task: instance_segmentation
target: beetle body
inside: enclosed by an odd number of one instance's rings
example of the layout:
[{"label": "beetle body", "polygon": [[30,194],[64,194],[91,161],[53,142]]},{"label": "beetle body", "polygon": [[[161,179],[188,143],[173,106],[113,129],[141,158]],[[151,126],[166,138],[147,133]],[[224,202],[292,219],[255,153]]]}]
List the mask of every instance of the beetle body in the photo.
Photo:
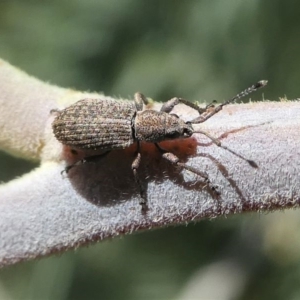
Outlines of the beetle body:
[{"label": "beetle body", "polygon": [[155,143],[170,139],[176,139],[182,137],[190,137],[193,133],[193,129],[191,124],[187,124],[175,115],[152,110],[138,111],[139,105],[131,101],[104,100],[98,99],[83,99],[59,112],[52,125],[54,134],[61,143],[69,146],[75,149],[109,150],[125,148],[136,142],[143,141]]},{"label": "beetle body", "polygon": [[[83,99],[68,107],[58,112],[52,125],[54,134],[61,143],[69,146],[74,149],[87,150],[106,150],[104,153],[96,156],[103,156],[111,150],[125,148],[136,142],[137,144],[137,150],[131,166],[134,177],[139,187],[141,198],[140,203],[143,209],[147,208],[146,203],[146,198],[143,186],[140,181],[137,171],[141,161],[140,142],[149,142],[154,143],[158,150],[162,153],[162,157],[172,163],[196,174],[203,178],[205,187],[210,185],[210,181],[206,173],[180,162],[178,157],[172,153],[167,151],[160,147],[159,142],[166,140],[190,137],[194,133],[200,133],[208,137],[214,144],[227,150],[245,160],[252,166],[256,167],[256,164],[222,145],[220,141],[204,131],[200,130],[195,131],[192,124],[199,124],[207,120],[217,113],[226,105],[249,94],[266,85],[267,81],[262,80],[232,98],[215,107],[211,104],[202,108],[182,98],[173,98],[165,103],[162,107],[160,111],[148,110],[143,110],[143,105],[147,104],[147,100],[141,93],[136,93],[134,101],[120,101],[112,99]],[[189,122],[185,122],[176,115],[170,113],[174,107],[180,103],[184,104],[198,111],[199,116]],[[80,163],[90,162],[94,160],[95,156],[88,156],[72,165],[66,167],[65,171],[67,172],[72,168]],[[215,186],[209,186],[212,190],[216,191]]]}]

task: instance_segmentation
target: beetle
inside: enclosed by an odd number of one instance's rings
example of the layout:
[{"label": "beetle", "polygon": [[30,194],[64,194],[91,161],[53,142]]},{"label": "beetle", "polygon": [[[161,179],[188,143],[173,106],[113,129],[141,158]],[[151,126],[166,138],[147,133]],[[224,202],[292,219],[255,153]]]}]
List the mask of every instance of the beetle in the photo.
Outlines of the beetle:
[{"label": "beetle", "polygon": [[[141,161],[140,142],[147,142],[154,143],[156,147],[161,153],[163,158],[174,164],[190,171],[198,175],[203,178],[204,182],[217,192],[216,187],[210,185],[210,181],[207,173],[182,163],[176,155],[163,149],[158,143],[167,140],[171,140],[190,137],[195,133],[200,133],[208,137],[214,144],[227,150],[245,160],[253,167],[257,167],[255,162],[247,159],[221,144],[219,140],[215,138],[205,131],[199,129],[195,130],[193,125],[203,123],[221,110],[225,106],[267,85],[267,80],[261,80],[230,99],[214,107],[212,103],[203,108],[182,98],[175,97],[164,103],[159,111],[143,109],[144,105],[149,104],[147,99],[142,93],[136,93],[134,97],[134,101],[124,101],[112,99],[91,99],[89,98],[81,100],[58,112],[52,124],[54,134],[57,140],[75,150],[104,150],[104,153],[96,156],[88,156],[74,164],[70,165],[65,168],[66,173],[76,165],[92,161],[97,157],[107,155],[111,150],[118,149],[123,149],[135,143],[137,144],[137,148],[135,156],[131,166],[135,180],[139,188],[140,192],[142,209],[147,209],[145,193],[137,172]],[[174,107],[180,103],[186,105],[196,110],[200,115],[194,119],[186,122],[176,115],[171,113]]]}]

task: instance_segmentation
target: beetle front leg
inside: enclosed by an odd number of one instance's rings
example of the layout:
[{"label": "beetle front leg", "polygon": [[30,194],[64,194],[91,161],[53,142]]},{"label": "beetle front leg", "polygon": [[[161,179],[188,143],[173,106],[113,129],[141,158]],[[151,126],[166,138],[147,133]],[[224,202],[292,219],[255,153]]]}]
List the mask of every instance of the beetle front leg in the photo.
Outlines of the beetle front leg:
[{"label": "beetle front leg", "polygon": [[207,109],[208,108],[202,108],[195,104],[187,100],[182,98],[175,97],[164,103],[160,111],[168,113],[170,113],[176,105],[180,104],[180,103],[190,107],[197,111],[200,115],[204,113]]}]

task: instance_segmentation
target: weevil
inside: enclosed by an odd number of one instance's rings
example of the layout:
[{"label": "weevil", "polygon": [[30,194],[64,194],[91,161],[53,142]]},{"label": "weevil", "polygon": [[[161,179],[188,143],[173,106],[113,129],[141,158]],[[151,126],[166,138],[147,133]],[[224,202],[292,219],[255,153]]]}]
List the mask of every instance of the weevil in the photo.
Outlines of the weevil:
[{"label": "weevil", "polygon": [[[205,184],[211,187],[212,190],[216,190],[215,186],[211,184],[207,173],[182,163],[176,155],[163,149],[158,143],[167,140],[172,140],[191,137],[195,133],[199,133],[204,135],[210,139],[216,145],[229,151],[248,162],[251,166],[256,167],[255,162],[247,159],[221,144],[219,140],[208,133],[200,129],[195,130],[193,125],[203,123],[214,115],[221,111],[223,107],[267,85],[267,80],[261,80],[230,99],[216,106],[211,103],[203,108],[185,99],[176,97],[171,99],[164,104],[159,111],[143,109],[148,102],[147,98],[142,93],[136,93],[134,97],[134,101],[122,101],[111,99],[86,99],[80,100],[72,105],[58,112],[52,124],[54,134],[57,140],[75,150],[104,150],[102,154],[95,156],[88,156],[72,165],[65,167],[66,174],[72,168],[78,164],[93,161],[95,157],[104,156],[114,149],[123,149],[135,143],[137,144],[136,152],[131,166],[135,180],[139,188],[141,198],[140,203],[143,209],[147,209],[145,192],[138,175],[138,169],[141,161],[140,142],[147,142],[154,143],[156,147],[161,153],[164,159],[203,178]],[[174,107],[180,103],[190,107],[198,112],[199,116],[187,122],[181,119],[175,114],[171,113]]]}]

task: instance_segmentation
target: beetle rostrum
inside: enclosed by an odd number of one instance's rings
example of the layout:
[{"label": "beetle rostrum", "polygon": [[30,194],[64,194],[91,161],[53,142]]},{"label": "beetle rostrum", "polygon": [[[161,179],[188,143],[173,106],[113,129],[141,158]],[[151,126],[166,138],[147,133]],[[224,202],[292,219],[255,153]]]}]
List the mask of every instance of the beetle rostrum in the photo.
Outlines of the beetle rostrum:
[{"label": "beetle rostrum", "polygon": [[[163,149],[158,143],[167,140],[171,140],[190,137],[195,133],[200,133],[205,135],[216,145],[229,151],[248,162],[251,166],[256,167],[255,162],[247,159],[222,145],[220,141],[204,131],[194,129],[193,125],[203,123],[221,110],[225,106],[267,85],[267,80],[261,80],[232,98],[216,106],[210,104],[203,108],[182,98],[172,98],[163,105],[160,111],[150,110],[143,110],[143,106],[148,103],[146,97],[140,93],[136,93],[133,101],[122,101],[111,99],[83,99],[60,111],[58,111],[52,125],[55,137],[63,144],[69,146],[75,150],[105,150],[103,154],[97,155],[97,157],[106,155],[112,150],[125,148],[136,142],[137,146],[137,150],[131,167],[140,192],[142,209],[147,209],[145,192],[142,185],[137,172],[141,160],[140,145],[141,142],[149,142],[154,143],[164,159],[203,178],[205,184],[213,190],[216,188],[211,184],[207,174],[197,169],[182,163],[176,155]],[[186,122],[171,112],[175,106],[181,103],[196,110],[200,115],[191,121]],[[72,165],[66,167],[65,171],[67,172],[72,168],[79,164],[89,162],[94,160],[96,156],[88,156]]]}]

